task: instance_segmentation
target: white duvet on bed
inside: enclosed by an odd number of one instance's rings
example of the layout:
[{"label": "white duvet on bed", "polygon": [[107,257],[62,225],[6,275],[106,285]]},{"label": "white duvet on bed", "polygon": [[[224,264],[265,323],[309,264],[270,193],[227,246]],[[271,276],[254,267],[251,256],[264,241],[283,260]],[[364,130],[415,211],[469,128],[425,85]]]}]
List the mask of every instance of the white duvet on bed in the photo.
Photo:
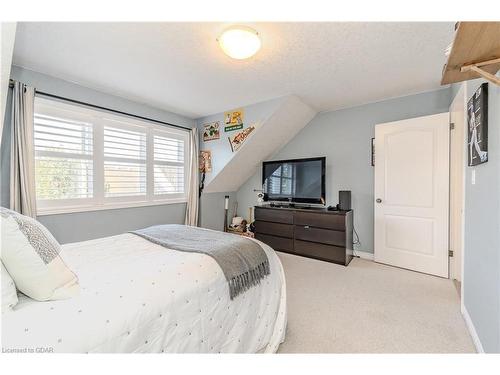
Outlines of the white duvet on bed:
[{"label": "white duvet on bed", "polygon": [[269,258],[271,273],[258,285],[230,301],[227,281],[217,263],[207,255],[166,249],[133,234],[124,234],[95,240],[63,245],[63,258],[80,279],[81,294],[69,300],[38,302],[23,296],[13,311],[2,316],[2,351],[43,349],[56,352],[171,352],[211,353],[226,352],[253,353],[258,351],[275,352],[284,339],[286,324],[286,288],[284,274],[280,260],[271,248],[259,242]]}]

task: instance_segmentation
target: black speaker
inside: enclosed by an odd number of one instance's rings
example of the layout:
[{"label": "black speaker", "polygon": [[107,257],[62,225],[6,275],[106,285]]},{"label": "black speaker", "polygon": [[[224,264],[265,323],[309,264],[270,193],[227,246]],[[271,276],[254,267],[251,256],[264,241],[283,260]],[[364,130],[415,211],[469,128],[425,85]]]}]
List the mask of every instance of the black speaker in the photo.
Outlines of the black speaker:
[{"label": "black speaker", "polygon": [[339,204],[338,206],[340,210],[345,211],[351,210],[351,191],[339,191]]}]

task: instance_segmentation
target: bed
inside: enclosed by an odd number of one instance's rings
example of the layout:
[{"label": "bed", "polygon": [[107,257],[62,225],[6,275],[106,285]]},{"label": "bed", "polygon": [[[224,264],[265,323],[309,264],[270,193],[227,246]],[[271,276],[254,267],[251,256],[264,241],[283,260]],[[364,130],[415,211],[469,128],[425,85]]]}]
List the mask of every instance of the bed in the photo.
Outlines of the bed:
[{"label": "bed", "polygon": [[256,240],[264,250],[269,260],[270,274],[257,285],[231,300],[228,291],[228,284],[218,264],[208,255],[166,249],[134,234],[127,233],[99,239],[63,245],[62,258],[79,277],[81,290],[79,296],[66,300],[38,302],[21,295],[13,312],[2,315],[2,347],[11,351],[91,353],[98,352],[234,353],[276,352],[285,335],[286,323],[286,288],[284,274],[280,260],[270,247]]}]

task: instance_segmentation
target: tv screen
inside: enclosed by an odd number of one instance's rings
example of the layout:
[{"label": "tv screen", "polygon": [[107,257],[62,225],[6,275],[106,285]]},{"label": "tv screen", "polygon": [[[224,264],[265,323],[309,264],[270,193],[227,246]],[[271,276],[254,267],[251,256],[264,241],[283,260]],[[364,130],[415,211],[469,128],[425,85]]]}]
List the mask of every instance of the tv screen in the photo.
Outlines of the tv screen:
[{"label": "tv screen", "polygon": [[264,201],[283,201],[303,203],[325,204],[325,157],[320,157],[316,158],[300,159],[263,162],[263,176],[262,180],[264,197]]}]

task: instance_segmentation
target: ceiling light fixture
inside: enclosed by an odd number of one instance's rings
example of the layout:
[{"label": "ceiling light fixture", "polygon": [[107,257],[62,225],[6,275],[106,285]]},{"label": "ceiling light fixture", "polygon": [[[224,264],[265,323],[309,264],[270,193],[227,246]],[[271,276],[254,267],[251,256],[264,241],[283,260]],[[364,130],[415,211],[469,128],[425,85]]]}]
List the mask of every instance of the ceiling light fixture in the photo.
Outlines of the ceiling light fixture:
[{"label": "ceiling light fixture", "polygon": [[233,26],[224,31],[217,40],[221,48],[226,54],[232,58],[241,60],[242,59],[246,59],[254,55],[261,47],[261,41],[257,31],[245,26]]}]

